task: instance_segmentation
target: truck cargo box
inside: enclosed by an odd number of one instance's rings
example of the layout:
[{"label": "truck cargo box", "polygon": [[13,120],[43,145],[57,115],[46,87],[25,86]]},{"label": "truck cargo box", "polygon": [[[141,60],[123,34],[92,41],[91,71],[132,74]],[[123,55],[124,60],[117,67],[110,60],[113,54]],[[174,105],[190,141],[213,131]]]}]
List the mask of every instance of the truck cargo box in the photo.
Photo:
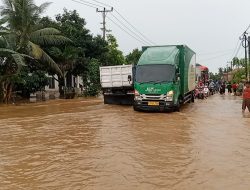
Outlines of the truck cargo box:
[{"label": "truck cargo box", "polygon": [[104,88],[113,88],[132,87],[133,85],[133,76],[132,71],[133,66],[131,65],[120,65],[118,66],[108,66],[100,67],[100,75],[101,87]]},{"label": "truck cargo box", "polygon": [[119,65],[117,66],[108,66],[100,67],[100,80],[104,98],[104,103],[107,104],[116,104],[131,105],[133,104],[134,96],[133,75],[133,65]]}]

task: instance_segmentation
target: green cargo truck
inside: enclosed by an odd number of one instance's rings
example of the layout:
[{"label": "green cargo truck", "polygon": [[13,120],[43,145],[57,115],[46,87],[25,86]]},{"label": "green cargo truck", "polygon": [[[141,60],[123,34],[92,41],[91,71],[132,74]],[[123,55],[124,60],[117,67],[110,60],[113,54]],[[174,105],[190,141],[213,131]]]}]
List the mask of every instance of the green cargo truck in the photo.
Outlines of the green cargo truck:
[{"label": "green cargo truck", "polygon": [[196,56],[195,52],[185,45],[169,45],[165,46],[157,46],[143,47],[143,53],[137,65],[136,69],[134,85],[135,90],[134,103],[133,107],[135,111],[143,110],[154,111],[152,110],[161,111],[179,111],[181,105],[190,102],[194,102],[195,78],[195,72]]}]

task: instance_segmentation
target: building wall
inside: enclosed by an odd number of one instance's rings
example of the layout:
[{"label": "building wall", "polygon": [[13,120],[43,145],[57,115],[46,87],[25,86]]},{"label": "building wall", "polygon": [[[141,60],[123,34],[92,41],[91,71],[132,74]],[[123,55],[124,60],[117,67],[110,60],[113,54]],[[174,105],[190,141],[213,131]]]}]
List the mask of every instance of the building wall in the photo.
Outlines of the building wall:
[{"label": "building wall", "polygon": [[52,75],[47,75],[47,76],[49,79],[49,85],[47,86],[45,86],[45,99],[54,99],[59,98],[59,84],[57,80],[58,80],[58,76],[57,75],[51,76]]}]

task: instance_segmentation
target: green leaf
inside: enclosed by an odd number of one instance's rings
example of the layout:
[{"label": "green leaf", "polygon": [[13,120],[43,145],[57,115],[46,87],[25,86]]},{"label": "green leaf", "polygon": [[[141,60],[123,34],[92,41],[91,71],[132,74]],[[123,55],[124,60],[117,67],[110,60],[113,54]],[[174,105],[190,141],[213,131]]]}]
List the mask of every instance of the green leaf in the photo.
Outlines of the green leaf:
[{"label": "green leaf", "polygon": [[26,66],[24,58],[19,54],[12,54],[12,56],[15,61],[17,65],[22,66]]},{"label": "green leaf", "polygon": [[0,36],[4,35],[8,35],[12,33],[8,30],[0,30]]},{"label": "green leaf", "polygon": [[2,25],[6,23],[7,21],[8,23],[8,17],[4,17],[0,19],[0,25]]},{"label": "green leaf", "polygon": [[17,52],[9,49],[4,48],[0,48],[0,56],[6,56],[14,54],[17,54]]},{"label": "green leaf", "polygon": [[38,30],[32,33],[31,32],[30,41],[31,41],[36,44],[43,45],[41,46],[52,45],[60,45],[68,43],[69,43],[73,42],[68,38],[61,35],[60,31],[54,28],[43,28],[45,29]]},{"label": "green leaf", "polygon": [[35,59],[39,60],[44,63],[48,64],[49,67],[62,76],[63,75],[62,72],[58,66],[52,58],[37,45],[31,42],[29,42],[29,45],[31,50],[30,55],[34,57]]},{"label": "green leaf", "polygon": [[62,33],[58,30],[54,28],[44,28],[42,29],[41,29],[31,33],[31,38],[32,36],[36,36],[51,35],[58,35]]}]

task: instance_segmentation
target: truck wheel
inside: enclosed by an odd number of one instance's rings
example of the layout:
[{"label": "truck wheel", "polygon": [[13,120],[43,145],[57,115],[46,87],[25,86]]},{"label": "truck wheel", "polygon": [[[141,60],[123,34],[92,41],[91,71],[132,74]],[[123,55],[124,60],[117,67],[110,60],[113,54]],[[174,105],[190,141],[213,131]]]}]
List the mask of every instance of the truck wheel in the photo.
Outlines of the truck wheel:
[{"label": "truck wheel", "polygon": [[193,96],[191,98],[191,102],[194,103],[195,101],[195,97],[193,92],[191,96]]},{"label": "truck wheel", "polygon": [[134,106],[133,107],[134,111],[139,111],[139,109]]},{"label": "truck wheel", "polygon": [[180,101],[179,98],[175,107],[174,111],[179,112],[180,112]]}]

